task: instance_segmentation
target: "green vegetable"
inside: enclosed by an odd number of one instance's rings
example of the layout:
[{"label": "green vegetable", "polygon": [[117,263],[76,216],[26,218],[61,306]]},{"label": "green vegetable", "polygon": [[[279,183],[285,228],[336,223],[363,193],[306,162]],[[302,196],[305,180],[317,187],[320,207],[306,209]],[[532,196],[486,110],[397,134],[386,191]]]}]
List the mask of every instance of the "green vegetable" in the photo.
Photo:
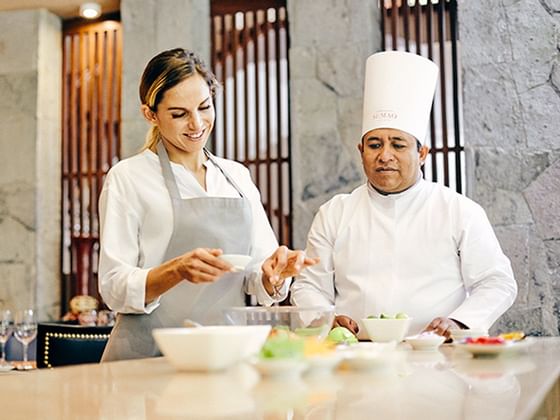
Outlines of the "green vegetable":
[{"label": "green vegetable", "polygon": [[366,318],[369,319],[376,319],[379,318],[375,315],[370,315]]},{"label": "green vegetable", "polygon": [[337,344],[353,344],[358,342],[357,338],[351,331],[344,327],[339,326],[332,329],[328,334],[327,339]]},{"label": "green vegetable", "polygon": [[389,315],[385,313],[381,313],[379,317],[381,319],[391,319],[394,318]]},{"label": "green vegetable", "polygon": [[403,312],[400,312],[395,315],[396,320],[397,319],[407,319],[409,318],[407,314]]},{"label": "green vegetable", "polygon": [[269,338],[267,340],[261,349],[260,356],[262,358],[268,359],[287,358],[298,358],[303,357],[304,351],[304,339],[297,337],[298,338],[291,337],[287,334],[279,334]]}]

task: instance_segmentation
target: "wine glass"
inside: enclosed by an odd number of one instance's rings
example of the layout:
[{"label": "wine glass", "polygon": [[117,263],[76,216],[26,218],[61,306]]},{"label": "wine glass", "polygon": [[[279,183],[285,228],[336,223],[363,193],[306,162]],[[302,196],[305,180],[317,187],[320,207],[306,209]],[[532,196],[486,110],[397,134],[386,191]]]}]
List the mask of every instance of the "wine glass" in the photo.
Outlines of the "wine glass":
[{"label": "wine glass", "polygon": [[0,367],[7,367],[12,365],[6,361],[6,357],[5,346],[11,335],[13,330],[13,322],[12,315],[10,310],[5,309],[0,311],[0,340],[1,350]]},{"label": "wine glass", "polygon": [[34,368],[28,361],[28,347],[29,345],[37,335],[37,325],[36,312],[31,309],[26,309],[17,312],[15,319],[15,327],[14,334],[16,338],[23,346],[23,364],[21,368],[25,370]]}]

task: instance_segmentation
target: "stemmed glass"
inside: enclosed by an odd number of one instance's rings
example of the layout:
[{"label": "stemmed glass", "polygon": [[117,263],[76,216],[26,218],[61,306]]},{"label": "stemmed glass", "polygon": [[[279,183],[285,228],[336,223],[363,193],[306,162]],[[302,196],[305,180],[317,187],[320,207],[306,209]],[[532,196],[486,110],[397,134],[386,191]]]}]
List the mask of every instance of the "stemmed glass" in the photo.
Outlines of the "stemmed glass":
[{"label": "stemmed glass", "polygon": [[28,361],[28,347],[29,345],[37,335],[37,325],[36,312],[31,309],[17,311],[15,321],[15,329],[14,334],[17,340],[23,344],[23,364],[21,368],[25,370],[34,368]]},{"label": "stemmed glass", "polygon": [[6,368],[12,365],[6,361],[6,357],[5,346],[11,335],[13,330],[13,323],[11,311],[6,309],[0,311],[0,339],[1,349],[0,368]]}]

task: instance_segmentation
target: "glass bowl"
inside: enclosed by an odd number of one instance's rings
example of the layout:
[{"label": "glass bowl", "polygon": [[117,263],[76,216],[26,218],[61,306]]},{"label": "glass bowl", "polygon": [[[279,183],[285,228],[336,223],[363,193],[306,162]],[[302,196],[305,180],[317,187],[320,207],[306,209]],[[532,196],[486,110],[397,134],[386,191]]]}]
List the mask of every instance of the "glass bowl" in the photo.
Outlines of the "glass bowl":
[{"label": "glass bowl", "polygon": [[310,307],[282,306],[272,306],[270,307],[233,307],[224,310],[225,322],[230,325],[269,325],[273,328],[284,328],[289,330],[300,336],[313,337],[322,340],[326,338],[332,326],[335,314],[334,310],[334,306]]}]

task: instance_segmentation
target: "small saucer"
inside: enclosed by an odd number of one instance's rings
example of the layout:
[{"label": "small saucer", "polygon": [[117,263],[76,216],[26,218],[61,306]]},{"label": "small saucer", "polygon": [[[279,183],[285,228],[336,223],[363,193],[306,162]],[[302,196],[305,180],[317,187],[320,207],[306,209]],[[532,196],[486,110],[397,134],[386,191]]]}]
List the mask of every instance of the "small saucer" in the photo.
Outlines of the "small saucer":
[{"label": "small saucer", "polygon": [[434,334],[435,335],[423,336],[421,335],[406,337],[405,340],[414,350],[421,351],[433,351],[437,350],[440,345],[445,341],[445,337]]},{"label": "small saucer", "polygon": [[1,365],[0,366],[0,372],[7,372],[12,370],[16,367],[11,364],[3,364]]}]

